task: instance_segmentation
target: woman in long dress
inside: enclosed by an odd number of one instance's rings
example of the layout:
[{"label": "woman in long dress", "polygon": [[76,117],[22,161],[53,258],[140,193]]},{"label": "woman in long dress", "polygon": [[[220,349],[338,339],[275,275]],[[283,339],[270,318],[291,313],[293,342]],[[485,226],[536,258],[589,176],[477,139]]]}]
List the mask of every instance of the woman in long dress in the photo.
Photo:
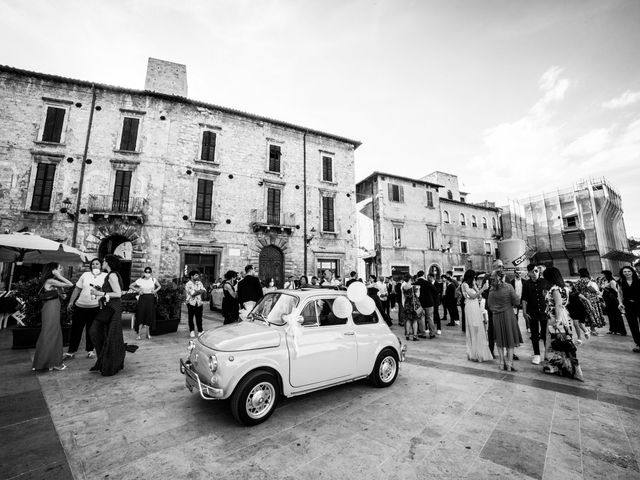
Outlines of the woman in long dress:
[{"label": "woman in long dress", "polygon": [[481,288],[478,287],[476,281],[476,272],[473,270],[467,270],[464,275],[462,286],[462,293],[465,299],[466,337],[466,347],[468,360],[480,362],[488,361],[494,359],[489,349],[480,302],[483,300],[482,294],[488,287],[487,283]]},{"label": "woman in long dress", "polygon": [[140,294],[138,300],[136,307],[135,328],[137,335],[137,340],[141,339],[142,331],[142,327],[146,326],[146,338],[151,339],[150,330],[155,327],[156,317],[156,294],[162,288],[156,279],[152,277],[152,270],[149,266],[144,269],[143,277],[135,281],[130,287]]},{"label": "woman in long dress", "polygon": [[[112,376],[124,367],[125,347],[123,336],[121,315],[122,311],[121,299],[123,282],[119,273],[120,261],[118,257],[112,254],[105,256],[103,263],[103,269],[108,273],[101,290],[92,289],[91,294],[99,297],[102,308],[106,313],[100,312],[94,321],[91,328],[91,334],[97,355],[97,362],[89,371],[100,371],[103,376]],[[106,322],[99,321],[104,315]]]},{"label": "woman in long dress", "polygon": [[[56,296],[57,297],[44,301],[41,312],[42,328],[39,336],[36,345],[32,367],[32,370],[63,370],[67,367],[63,362],[63,340],[60,322],[60,310],[61,306],[60,297]],[[53,262],[46,265],[43,272],[41,291],[50,291],[59,288],[65,288],[72,287],[74,284],[62,276],[61,271],[62,267],[57,263]]]},{"label": "woman in long dress", "polygon": [[548,336],[546,344],[548,349],[552,351],[553,356],[544,367],[544,373],[555,373],[583,381],[583,375],[577,357],[577,349],[573,341],[575,330],[573,321],[568,312],[567,307],[569,300],[569,291],[565,284],[560,271],[555,267],[547,267],[542,275],[548,283],[549,287],[546,297],[546,308],[548,319]]}]

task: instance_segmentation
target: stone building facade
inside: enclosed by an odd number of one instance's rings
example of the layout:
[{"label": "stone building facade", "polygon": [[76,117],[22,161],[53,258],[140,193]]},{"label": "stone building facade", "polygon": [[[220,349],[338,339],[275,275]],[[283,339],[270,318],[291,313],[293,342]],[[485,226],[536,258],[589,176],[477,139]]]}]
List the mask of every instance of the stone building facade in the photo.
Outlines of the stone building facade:
[{"label": "stone building facade", "polygon": [[359,256],[361,260],[359,272],[361,276],[375,275],[396,276],[406,273],[414,274],[419,270],[429,271],[439,274],[443,271],[443,258],[441,250],[440,206],[438,192],[441,186],[433,182],[408,178],[381,172],[374,172],[356,185],[360,247]]},{"label": "stone building facade", "polygon": [[505,239],[520,239],[525,241],[532,261],[558,267],[565,277],[577,277],[579,268],[587,268],[594,277],[604,269],[612,270],[615,275],[621,267],[635,260],[635,256],[630,252],[623,218],[622,199],[616,189],[604,178],[591,178],[581,180],[570,186],[527,198],[511,201],[503,209],[501,220]]},{"label": "stone building facade", "polygon": [[361,144],[354,140],[186,98],[186,67],[150,58],[145,90],[133,90],[0,66],[0,226],[3,231],[27,230],[44,236],[62,240],[98,257],[114,252],[124,259],[124,276],[135,278],[149,265],[158,277],[181,277],[190,269],[199,268],[211,282],[229,270],[242,270],[248,262],[258,267],[260,278],[274,277],[280,286],[287,275],[314,275],[319,269],[330,268],[340,275],[356,261],[354,150]]},{"label": "stone building facade", "polygon": [[471,203],[468,200],[469,193],[460,190],[458,176],[451,174],[437,171],[424,176],[423,180],[434,182],[443,186],[439,191],[440,199],[439,203],[442,222],[442,238],[443,264],[446,270],[452,270],[456,276],[460,276],[465,270],[472,269],[476,271],[490,271],[491,265],[496,257],[497,244],[501,237],[499,217],[500,211],[493,202]]},{"label": "stone building facade", "polygon": [[474,204],[466,202],[467,193],[460,191],[457,176],[441,172],[434,172],[419,179],[408,178],[380,172],[374,172],[356,185],[360,248],[361,274],[396,275],[407,272],[414,274],[420,270],[438,275],[449,270],[459,277],[468,269],[479,271],[488,271],[495,257],[497,242],[500,236],[499,223],[499,209],[488,202]]}]

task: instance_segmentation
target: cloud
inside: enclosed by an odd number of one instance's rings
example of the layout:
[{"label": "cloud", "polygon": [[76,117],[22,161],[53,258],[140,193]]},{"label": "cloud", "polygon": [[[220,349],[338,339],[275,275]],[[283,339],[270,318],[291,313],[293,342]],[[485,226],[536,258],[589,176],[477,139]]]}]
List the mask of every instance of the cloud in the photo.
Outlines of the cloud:
[{"label": "cloud", "polygon": [[[542,75],[538,84],[540,96],[521,118],[486,129],[483,134],[483,152],[468,163],[467,172],[462,172],[460,176],[465,177],[474,202],[486,199],[494,200],[499,205],[506,205],[508,199],[521,199],[568,186],[582,178],[603,176],[608,178],[622,195],[623,203],[627,208],[624,215],[629,234],[638,234],[640,230],[640,211],[628,208],[636,198],[640,198],[640,126],[640,116],[617,118],[612,125],[610,115],[597,108],[600,116],[595,115],[591,123],[585,127],[569,112],[563,116],[564,99],[570,91],[571,81],[563,76],[561,67],[552,67]],[[617,100],[625,99],[629,101],[630,95],[621,95]]]},{"label": "cloud", "polygon": [[609,109],[614,109],[623,108],[633,104],[640,101],[640,92],[635,92],[627,91],[620,95],[602,104],[603,107]]},{"label": "cloud", "polygon": [[614,128],[598,128],[590,131],[567,145],[562,151],[562,156],[575,157],[582,157],[594,155],[604,150],[611,140],[611,133]]}]

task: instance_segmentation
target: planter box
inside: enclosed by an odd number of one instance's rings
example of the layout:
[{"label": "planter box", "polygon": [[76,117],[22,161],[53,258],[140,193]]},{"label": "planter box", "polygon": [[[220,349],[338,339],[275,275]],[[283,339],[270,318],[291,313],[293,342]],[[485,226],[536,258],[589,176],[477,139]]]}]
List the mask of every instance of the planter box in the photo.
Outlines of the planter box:
[{"label": "planter box", "polygon": [[156,323],[155,329],[151,330],[151,336],[166,334],[167,333],[173,333],[177,332],[178,326],[180,322],[180,318],[176,318],[178,319],[159,321],[159,319]]},{"label": "planter box", "polygon": [[[35,348],[39,335],[40,335],[41,327],[17,327],[12,330],[13,334],[13,340],[12,349],[18,349]],[[68,346],[71,328],[70,326],[62,326],[63,346]]]}]

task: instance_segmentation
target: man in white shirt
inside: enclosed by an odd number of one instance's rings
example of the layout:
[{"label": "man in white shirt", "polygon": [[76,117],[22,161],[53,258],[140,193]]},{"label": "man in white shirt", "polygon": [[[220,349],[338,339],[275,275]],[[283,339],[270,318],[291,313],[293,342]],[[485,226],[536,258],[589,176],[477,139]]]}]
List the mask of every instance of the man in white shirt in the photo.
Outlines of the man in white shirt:
[{"label": "man in white shirt", "polygon": [[328,270],[325,270],[323,274],[324,280],[321,285],[323,287],[332,287],[339,286],[340,282],[335,279],[332,271],[327,269]]},{"label": "man in white shirt", "polygon": [[194,324],[194,316],[198,333],[202,333],[203,329],[202,323],[203,305],[203,301],[201,295],[206,292],[203,284],[200,280],[199,272],[195,270],[189,273],[190,280],[185,285],[186,300],[188,312],[188,322],[190,333],[190,337],[195,337]]},{"label": "man in white shirt", "polygon": [[[523,283],[520,271],[516,270],[514,279],[510,283],[514,288],[516,295],[518,299],[518,305],[515,309],[516,318],[518,318],[519,313],[522,308],[522,303],[521,298],[522,300]],[[527,331],[529,332],[530,330],[529,320],[525,317]]]},{"label": "man in white shirt", "polygon": [[78,280],[72,294],[67,308],[72,315],[72,323],[68,351],[64,355],[64,359],[74,358],[79,346],[84,328],[85,334],[87,356],[90,358],[94,356],[94,346],[89,334],[90,327],[100,309],[98,299],[91,295],[91,288],[97,288],[101,289],[107,276],[101,269],[101,263],[99,259],[95,258],[90,263],[90,271],[83,273]]}]

